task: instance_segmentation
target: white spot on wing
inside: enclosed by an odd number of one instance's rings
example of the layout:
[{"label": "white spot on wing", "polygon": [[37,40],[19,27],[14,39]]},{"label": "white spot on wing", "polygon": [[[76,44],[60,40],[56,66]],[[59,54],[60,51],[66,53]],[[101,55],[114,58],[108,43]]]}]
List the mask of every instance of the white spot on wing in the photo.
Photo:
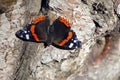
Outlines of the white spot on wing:
[{"label": "white spot on wing", "polygon": [[22,37],[23,37],[23,35],[19,36]]},{"label": "white spot on wing", "polygon": [[72,42],[69,46],[69,48],[72,48],[74,44]]},{"label": "white spot on wing", "polygon": [[78,40],[74,40],[74,43],[78,42],[76,41]]},{"label": "white spot on wing", "polygon": [[24,33],[27,33],[27,31],[24,31]]},{"label": "white spot on wing", "polygon": [[27,33],[26,35],[26,39],[29,39],[29,35]]},{"label": "white spot on wing", "polygon": [[78,48],[78,46],[75,47]]}]

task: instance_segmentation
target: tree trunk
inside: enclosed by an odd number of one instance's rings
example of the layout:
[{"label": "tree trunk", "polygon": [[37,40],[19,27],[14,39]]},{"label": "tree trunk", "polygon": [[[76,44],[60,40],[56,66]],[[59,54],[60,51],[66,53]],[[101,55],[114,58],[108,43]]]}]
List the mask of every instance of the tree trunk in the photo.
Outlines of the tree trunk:
[{"label": "tree trunk", "polygon": [[[120,48],[120,1],[118,0],[77,0],[36,0],[30,1],[32,0],[4,0],[0,2],[0,57],[0,80],[119,80],[120,66],[120,54],[119,56]],[[76,33],[78,38],[82,43],[82,47],[81,49],[73,50],[64,50],[58,49],[52,46],[50,46],[46,48],[44,48],[43,43],[24,42],[20,40],[15,37],[15,32],[20,29],[22,28],[33,19],[40,15],[48,15],[50,18],[51,24],[58,16],[62,16],[66,18],[71,23],[71,27]],[[111,39],[107,39],[105,36],[110,35]],[[48,6],[43,6],[43,3],[47,5]]]}]

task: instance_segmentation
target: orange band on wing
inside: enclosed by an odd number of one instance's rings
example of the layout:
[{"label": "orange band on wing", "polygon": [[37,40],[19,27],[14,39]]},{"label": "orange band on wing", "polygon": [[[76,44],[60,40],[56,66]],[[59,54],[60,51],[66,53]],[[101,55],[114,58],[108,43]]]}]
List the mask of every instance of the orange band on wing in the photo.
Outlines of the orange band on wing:
[{"label": "orange band on wing", "polygon": [[60,22],[64,23],[67,27],[70,27],[70,23],[65,19],[61,17],[58,18]]},{"label": "orange band on wing", "polygon": [[36,18],[31,22],[35,24],[39,22],[40,21],[45,20],[46,17],[44,16],[40,16]]},{"label": "orange band on wing", "polygon": [[40,41],[40,40],[35,32],[35,27],[36,26],[32,25],[30,30],[32,34],[32,35],[36,41]]},{"label": "orange band on wing", "polygon": [[63,46],[65,44],[72,38],[73,34],[74,33],[70,32],[68,33],[68,37],[59,43],[60,46]]}]

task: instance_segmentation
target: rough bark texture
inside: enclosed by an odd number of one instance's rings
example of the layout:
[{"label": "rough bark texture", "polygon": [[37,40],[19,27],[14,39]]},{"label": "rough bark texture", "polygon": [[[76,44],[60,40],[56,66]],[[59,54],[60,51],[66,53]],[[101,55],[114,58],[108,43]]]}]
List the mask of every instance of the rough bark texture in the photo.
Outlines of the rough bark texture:
[{"label": "rough bark texture", "polygon": [[[45,15],[46,13],[50,16],[51,24],[58,16],[62,16],[64,17],[68,20],[70,21],[72,29],[75,31],[80,41],[82,41],[83,45],[82,44],[82,49],[78,50],[70,50],[72,51],[65,50],[61,50],[51,46],[44,48],[42,42],[41,44],[37,43],[28,42],[24,42],[20,40],[15,37],[15,32],[21,28],[23,28],[26,23],[30,23],[32,19],[42,14],[42,12],[39,12],[41,8],[41,0],[2,0],[4,1],[0,1],[0,80],[118,80],[120,79],[119,75],[120,71],[120,32],[120,1],[118,0],[50,0],[49,5],[49,11],[42,10]],[[95,56],[99,55],[104,47],[105,43],[105,38],[104,36],[108,34],[109,34],[113,37],[112,38],[110,42],[110,50],[108,50],[108,54],[107,54],[96,64],[94,64],[94,62]]]}]

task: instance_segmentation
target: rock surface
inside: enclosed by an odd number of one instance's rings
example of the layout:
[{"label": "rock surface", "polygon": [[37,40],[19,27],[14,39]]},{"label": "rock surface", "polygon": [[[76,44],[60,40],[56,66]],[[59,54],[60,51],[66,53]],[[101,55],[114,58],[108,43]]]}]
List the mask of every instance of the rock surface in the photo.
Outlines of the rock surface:
[{"label": "rock surface", "polygon": [[[120,25],[119,27],[120,22],[117,15],[119,15],[120,10],[119,7],[119,0],[115,0],[114,2],[111,0],[108,1],[102,0],[50,0],[49,4],[50,10],[47,12],[50,17],[51,23],[59,16],[62,16],[66,18],[71,24],[71,28],[75,31],[77,35],[79,40],[82,41],[83,45],[82,44],[82,49],[67,51],[69,50],[61,50],[56,48],[52,46],[45,48],[44,48],[42,42],[41,44],[29,42],[24,42],[20,40],[15,37],[15,32],[21,28],[23,28],[26,23],[30,23],[32,19],[42,14],[41,11],[39,14],[39,11],[41,7],[41,0],[30,1],[26,0],[15,0],[11,2],[11,1],[6,4],[8,6],[0,6],[0,61],[0,80],[119,80],[120,66],[120,36],[118,30],[116,30],[116,28],[120,29]],[[109,54],[104,57],[100,62],[94,65],[94,59],[96,55],[100,54],[104,46],[105,41],[103,37],[107,34],[111,34],[112,35],[112,39]],[[103,42],[102,44],[98,44],[96,40],[99,40]],[[8,2],[1,1],[0,2],[2,3],[6,3]],[[118,12],[114,13],[114,9]],[[114,4],[118,4],[116,5],[114,7]],[[4,7],[5,9],[2,8]]]}]

